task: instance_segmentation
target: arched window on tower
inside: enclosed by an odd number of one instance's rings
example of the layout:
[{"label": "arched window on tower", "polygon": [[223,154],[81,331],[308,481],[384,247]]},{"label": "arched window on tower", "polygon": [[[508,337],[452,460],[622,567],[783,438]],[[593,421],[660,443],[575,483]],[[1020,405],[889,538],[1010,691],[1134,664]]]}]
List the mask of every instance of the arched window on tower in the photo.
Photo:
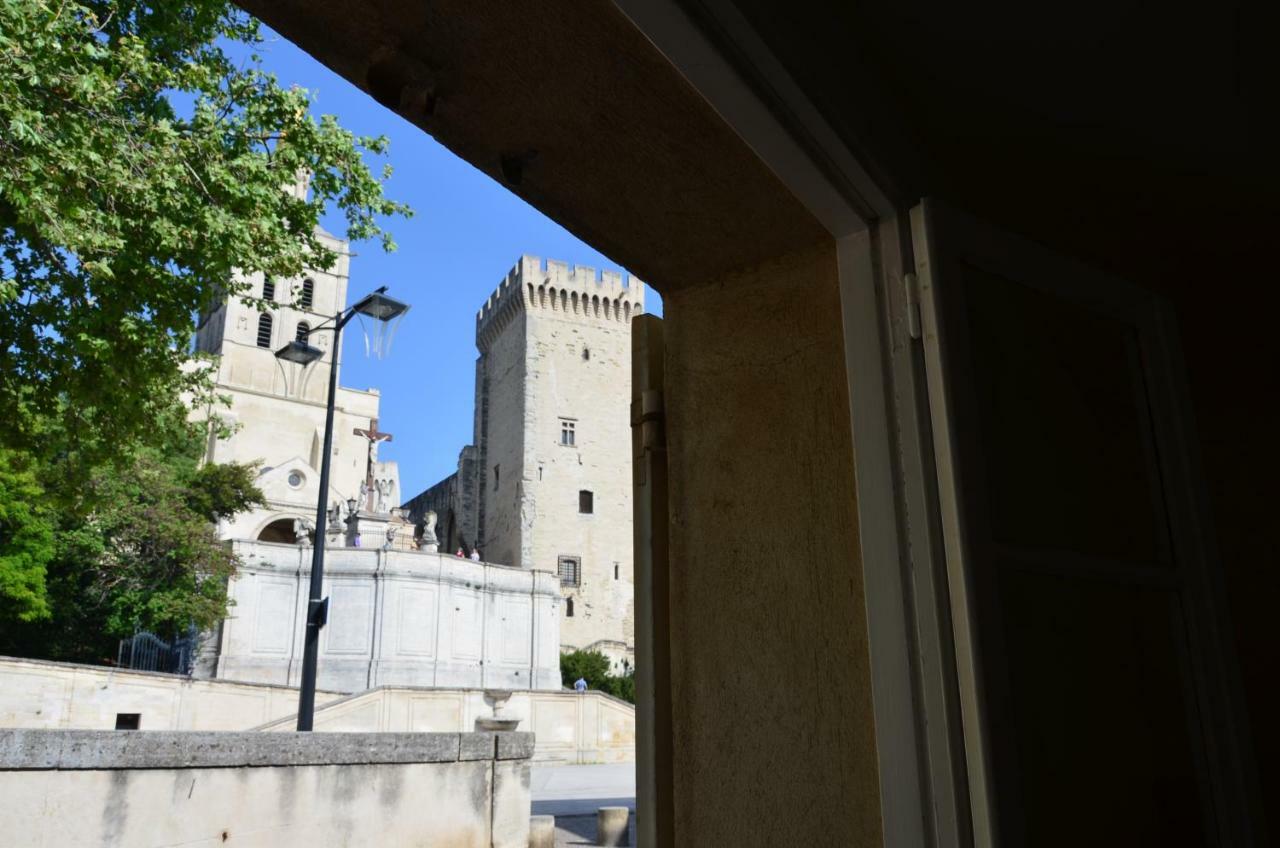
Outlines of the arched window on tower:
[{"label": "arched window on tower", "polygon": [[274,301],[275,295],[275,282],[269,277],[264,279],[262,296],[264,300],[270,301]]},{"label": "arched window on tower", "polygon": [[308,336],[311,328],[308,322],[303,321],[298,323],[295,336],[296,341],[306,343],[308,340]]},{"label": "arched window on tower", "polygon": [[265,348],[271,348],[273,319],[270,313],[261,313],[259,317],[256,342],[258,347]]},{"label": "arched window on tower", "polygon": [[302,284],[300,299],[300,308],[309,310],[313,308],[314,294],[314,282],[312,278],[305,278]]}]

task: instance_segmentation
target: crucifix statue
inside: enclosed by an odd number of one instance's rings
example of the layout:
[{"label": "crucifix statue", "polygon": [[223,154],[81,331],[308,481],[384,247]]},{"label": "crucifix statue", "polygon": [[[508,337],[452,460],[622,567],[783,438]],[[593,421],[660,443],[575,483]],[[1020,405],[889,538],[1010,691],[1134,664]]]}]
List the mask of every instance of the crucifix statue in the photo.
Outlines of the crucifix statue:
[{"label": "crucifix statue", "polygon": [[363,508],[372,511],[374,507],[374,466],[377,443],[392,440],[392,434],[378,431],[378,418],[373,418],[369,429],[356,428],[352,431],[356,435],[363,436],[368,442],[366,476],[362,489]]}]

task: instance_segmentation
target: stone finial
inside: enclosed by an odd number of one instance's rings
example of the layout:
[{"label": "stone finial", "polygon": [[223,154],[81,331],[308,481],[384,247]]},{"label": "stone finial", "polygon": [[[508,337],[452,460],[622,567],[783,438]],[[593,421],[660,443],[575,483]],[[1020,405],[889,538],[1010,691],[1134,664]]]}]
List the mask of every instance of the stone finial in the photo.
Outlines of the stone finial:
[{"label": "stone finial", "polygon": [[437,553],[439,542],[435,532],[437,517],[435,511],[429,511],[425,514],[422,534],[419,543],[419,550],[429,553]]}]

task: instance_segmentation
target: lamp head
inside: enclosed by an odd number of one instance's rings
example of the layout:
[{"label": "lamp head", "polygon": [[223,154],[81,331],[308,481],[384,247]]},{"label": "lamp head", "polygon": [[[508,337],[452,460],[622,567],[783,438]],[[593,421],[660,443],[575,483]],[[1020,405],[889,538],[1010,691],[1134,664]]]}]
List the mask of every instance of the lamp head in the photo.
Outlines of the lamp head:
[{"label": "lamp head", "polygon": [[293,340],[275,352],[275,357],[280,360],[292,362],[305,366],[320,359],[323,355],[323,351],[302,341]]},{"label": "lamp head", "polygon": [[386,286],[364,297],[352,307],[355,312],[368,316],[380,321],[389,321],[403,314],[409,310],[409,305],[388,296],[384,293]]}]

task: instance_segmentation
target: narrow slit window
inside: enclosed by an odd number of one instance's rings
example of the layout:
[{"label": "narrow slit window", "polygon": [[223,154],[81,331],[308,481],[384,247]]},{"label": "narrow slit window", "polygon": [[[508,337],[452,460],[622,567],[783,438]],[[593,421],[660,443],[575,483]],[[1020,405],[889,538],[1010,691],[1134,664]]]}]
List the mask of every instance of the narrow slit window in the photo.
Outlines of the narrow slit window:
[{"label": "narrow slit window", "polygon": [[272,335],[273,319],[269,313],[262,313],[259,317],[256,342],[258,347],[265,348],[270,348]]},{"label": "narrow slit window", "polygon": [[499,489],[500,485],[500,465],[495,465],[493,469],[494,479],[494,487],[495,491]]},{"label": "narrow slit window", "polygon": [[576,442],[576,422],[568,419],[561,419],[560,445],[565,446],[575,446]]},{"label": "narrow slit window", "polygon": [[592,514],[594,511],[593,496],[593,492],[588,490],[579,490],[579,512],[582,514]]},{"label": "narrow slit window", "polygon": [[574,602],[572,598],[566,598],[566,617],[574,617]]}]

